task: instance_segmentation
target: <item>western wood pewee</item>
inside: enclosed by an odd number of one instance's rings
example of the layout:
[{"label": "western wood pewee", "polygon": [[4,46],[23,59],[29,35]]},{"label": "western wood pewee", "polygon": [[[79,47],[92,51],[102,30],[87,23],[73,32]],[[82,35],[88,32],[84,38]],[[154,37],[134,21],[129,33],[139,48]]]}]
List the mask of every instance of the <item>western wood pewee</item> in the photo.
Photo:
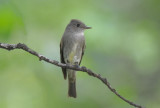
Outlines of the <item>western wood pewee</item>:
[{"label": "western wood pewee", "polygon": [[[64,33],[62,38],[61,40],[60,47],[61,63],[69,64],[74,65],[80,65],[82,59],[83,53],[84,55],[85,45],[84,31],[85,29],[89,29],[92,27],[87,27],[84,23],[79,20],[73,18],[67,26]],[[70,69],[62,68],[63,74],[65,79],[67,78],[67,74],[68,74],[68,96],[76,98],[76,71]]]}]

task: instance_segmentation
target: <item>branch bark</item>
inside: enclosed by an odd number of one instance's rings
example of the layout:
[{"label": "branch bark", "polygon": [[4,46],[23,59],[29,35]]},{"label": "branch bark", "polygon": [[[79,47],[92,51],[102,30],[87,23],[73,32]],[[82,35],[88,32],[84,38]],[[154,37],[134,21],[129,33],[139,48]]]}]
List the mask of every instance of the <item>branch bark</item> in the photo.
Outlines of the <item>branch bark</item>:
[{"label": "branch bark", "polygon": [[89,73],[87,74],[93,77],[95,77],[102,81],[109,89],[111,91],[120,98],[124,101],[131,105],[132,106],[139,108],[145,108],[140,105],[136,104],[131,101],[130,101],[122,96],[113,88],[112,88],[110,84],[106,78],[101,77],[101,75],[99,74],[94,73],[93,71],[89,69],[84,66],[80,67],[78,66],[70,65],[66,64],[68,65],[59,62],[55,60],[52,60],[42,55],[41,55],[35,51],[31,49],[26,45],[21,43],[15,44],[0,43],[0,48],[2,48],[8,50],[8,51],[16,49],[21,49],[39,58],[40,62],[42,60],[46,62],[50,63],[59,67],[61,67],[69,69],[73,69],[74,70]]}]

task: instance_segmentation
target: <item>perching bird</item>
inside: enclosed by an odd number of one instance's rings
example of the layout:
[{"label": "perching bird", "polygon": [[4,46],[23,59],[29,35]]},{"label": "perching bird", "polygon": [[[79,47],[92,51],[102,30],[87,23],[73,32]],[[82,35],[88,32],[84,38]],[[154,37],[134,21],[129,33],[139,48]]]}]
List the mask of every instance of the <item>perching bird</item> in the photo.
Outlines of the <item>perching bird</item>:
[{"label": "perching bird", "polygon": [[[85,44],[84,31],[86,29],[91,29],[91,27],[87,27],[84,23],[79,20],[73,18],[67,26],[64,33],[60,43],[60,47],[61,63],[69,64],[74,65],[80,65],[84,52],[85,48]],[[76,98],[76,71],[74,70],[63,68],[62,67],[63,75],[64,75],[64,79],[66,79],[68,73],[68,96]]]}]

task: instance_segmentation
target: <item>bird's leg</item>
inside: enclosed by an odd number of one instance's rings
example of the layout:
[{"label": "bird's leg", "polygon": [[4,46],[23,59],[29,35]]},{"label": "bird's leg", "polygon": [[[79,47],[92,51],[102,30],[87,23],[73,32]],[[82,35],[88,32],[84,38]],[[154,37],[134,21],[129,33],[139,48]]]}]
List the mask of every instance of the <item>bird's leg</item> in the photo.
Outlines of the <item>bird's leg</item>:
[{"label": "bird's leg", "polygon": [[74,65],[77,69],[78,68],[80,67],[79,64],[79,59],[77,59],[77,56],[74,56],[74,62],[75,60]]},{"label": "bird's leg", "polygon": [[68,59],[67,60],[66,66],[70,66],[71,65]]},{"label": "bird's leg", "polygon": [[74,62],[74,66],[77,68],[79,68],[80,67],[78,62]]}]

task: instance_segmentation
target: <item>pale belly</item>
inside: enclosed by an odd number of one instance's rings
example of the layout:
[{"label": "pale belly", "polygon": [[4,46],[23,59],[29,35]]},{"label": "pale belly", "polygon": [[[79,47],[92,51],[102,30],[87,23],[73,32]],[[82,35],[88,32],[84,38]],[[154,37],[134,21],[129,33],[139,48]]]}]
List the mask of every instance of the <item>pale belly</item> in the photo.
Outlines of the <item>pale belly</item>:
[{"label": "pale belly", "polygon": [[64,49],[65,55],[64,53],[65,58],[65,62],[68,63],[68,62],[72,64],[77,63],[79,63],[81,58],[82,50],[82,49],[78,43],[75,44],[74,43],[71,47],[70,45],[70,49],[69,47]]}]

